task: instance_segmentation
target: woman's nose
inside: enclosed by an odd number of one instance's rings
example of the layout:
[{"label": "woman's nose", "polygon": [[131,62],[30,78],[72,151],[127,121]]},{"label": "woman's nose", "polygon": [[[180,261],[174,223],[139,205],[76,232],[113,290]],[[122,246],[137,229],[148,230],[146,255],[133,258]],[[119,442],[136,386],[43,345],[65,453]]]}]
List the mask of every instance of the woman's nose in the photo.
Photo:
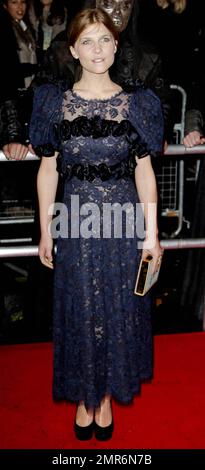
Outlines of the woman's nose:
[{"label": "woman's nose", "polygon": [[97,54],[98,53],[101,51],[101,44],[99,43],[95,43],[94,46],[94,50]]}]

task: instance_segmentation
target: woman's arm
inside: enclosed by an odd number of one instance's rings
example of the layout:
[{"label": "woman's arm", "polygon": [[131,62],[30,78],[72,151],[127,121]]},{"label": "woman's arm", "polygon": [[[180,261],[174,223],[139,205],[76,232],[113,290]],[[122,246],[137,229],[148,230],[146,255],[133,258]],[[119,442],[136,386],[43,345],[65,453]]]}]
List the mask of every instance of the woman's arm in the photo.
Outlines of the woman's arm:
[{"label": "woman's arm", "polygon": [[154,172],[152,166],[150,157],[148,157],[137,159],[137,165],[135,171],[135,180],[138,193],[140,201],[143,205],[145,221],[146,237],[143,246],[143,250],[142,254],[143,260],[149,253],[153,258],[153,271],[157,270],[157,265],[161,256],[163,252],[160,246],[158,238],[157,210],[157,191],[156,180]]},{"label": "woman's arm", "polygon": [[42,263],[49,268],[53,268],[53,259],[52,255],[53,241],[50,233],[49,232],[49,225],[52,220],[52,215],[49,215],[49,208],[51,204],[55,202],[55,200],[58,182],[58,173],[56,169],[56,160],[58,153],[55,153],[55,156],[50,158],[44,157],[42,158],[37,178],[37,188],[39,204],[40,218],[41,237],[39,247],[39,255]]}]

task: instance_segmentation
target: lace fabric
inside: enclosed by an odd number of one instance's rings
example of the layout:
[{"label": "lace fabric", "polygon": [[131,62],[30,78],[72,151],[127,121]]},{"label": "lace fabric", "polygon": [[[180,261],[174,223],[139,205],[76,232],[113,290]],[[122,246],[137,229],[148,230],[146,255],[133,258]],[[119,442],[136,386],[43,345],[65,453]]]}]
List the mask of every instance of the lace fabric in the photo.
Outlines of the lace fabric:
[{"label": "lace fabric", "polygon": [[[110,179],[103,181],[98,177],[90,181],[75,177],[65,180],[63,201],[66,205],[68,212],[68,237],[58,239],[54,285],[53,331],[54,343],[54,365],[53,394],[55,399],[65,399],[73,401],[83,400],[88,407],[97,407],[104,395],[108,393],[121,402],[128,403],[139,390],[141,381],[152,376],[152,340],[150,316],[150,295],[141,298],[134,295],[133,291],[141,253],[138,249],[139,234],[138,226],[132,236],[127,237],[126,218],[123,214],[120,237],[120,218],[111,217],[110,234],[103,218],[103,210],[106,204],[121,206],[128,204],[128,213],[139,201],[133,178],[125,176],[119,179]],[[122,121],[129,121],[136,130],[138,126],[137,117],[143,111],[137,108],[133,109],[133,100],[140,100],[123,91],[117,95],[107,100],[86,100],[69,90],[62,96],[56,90],[54,98],[47,101],[48,95],[44,88],[43,93],[43,103],[38,94],[34,107],[31,132],[34,145],[46,145],[51,144],[59,149],[63,165],[116,165],[128,158],[137,137],[141,139],[140,134],[126,131],[114,133],[100,131],[102,120],[109,121],[123,126]],[[159,105],[153,95],[140,90],[139,94],[144,93],[145,102],[144,123],[138,123],[144,127],[148,124],[149,131],[143,143],[152,152],[159,150],[162,143],[162,121],[158,119],[157,135],[150,135],[152,115],[160,116]],[[88,127],[75,128],[75,132],[58,133],[60,123],[67,122],[75,127],[76,119],[87,119],[99,122],[98,135],[94,138],[91,130],[87,133]],[[41,113],[42,123],[42,105],[45,118],[45,107],[49,106],[48,113],[49,117],[43,129],[38,127],[37,112]],[[92,217],[92,205],[99,208],[98,217],[99,225]],[[73,197],[77,197],[77,204],[73,204]],[[86,211],[81,209],[86,203]]]}]

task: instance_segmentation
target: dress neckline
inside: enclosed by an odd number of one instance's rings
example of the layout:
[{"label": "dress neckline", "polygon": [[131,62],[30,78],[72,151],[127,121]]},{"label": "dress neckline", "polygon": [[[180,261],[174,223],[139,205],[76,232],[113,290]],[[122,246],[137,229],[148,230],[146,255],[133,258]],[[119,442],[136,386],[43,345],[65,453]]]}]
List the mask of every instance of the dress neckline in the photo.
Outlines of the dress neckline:
[{"label": "dress neckline", "polygon": [[72,96],[83,101],[88,102],[107,102],[112,100],[116,98],[124,92],[124,91],[121,87],[121,90],[119,91],[107,98],[102,99],[92,98],[85,98],[83,97],[79,94],[73,89],[71,89]]}]

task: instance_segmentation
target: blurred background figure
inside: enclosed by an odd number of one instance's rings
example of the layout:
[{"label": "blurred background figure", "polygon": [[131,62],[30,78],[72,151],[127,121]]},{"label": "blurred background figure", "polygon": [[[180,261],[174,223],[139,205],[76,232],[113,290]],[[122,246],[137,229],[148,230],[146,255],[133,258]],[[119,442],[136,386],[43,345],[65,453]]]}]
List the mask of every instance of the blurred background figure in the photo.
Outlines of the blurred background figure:
[{"label": "blurred background figure", "polygon": [[[27,6],[27,2],[23,0],[2,0],[0,4],[0,59],[2,68],[0,76],[0,146],[3,150],[6,157],[12,160],[16,159],[20,160],[26,157],[28,150],[28,126],[32,105],[32,96],[29,87],[37,69],[37,62],[35,40],[30,26],[26,16]],[[17,168],[11,167],[2,167],[0,179],[0,193],[1,201],[7,199],[12,200],[17,199],[22,200],[22,193],[25,189],[24,198],[28,182],[26,178],[23,185],[19,184]]]},{"label": "blurred background figure", "polygon": [[[140,40],[146,38],[156,47],[162,59],[163,75],[169,84],[176,84],[185,90],[187,100],[185,122],[185,137],[183,141],[184,145],[188,147],[205,143],[204,115],[205,111],[205,76],[203,68],[205,49],[205,6],[203,0],[196,1],[192,0],[139,0],[140,8],[138,22],[138,29]],[[193,249],[176,253],[176,266],[179,272],[181,289],[177,288],[178,315],[187,327],[201,328],[202,321],[205,329],[205,249]],[[200,164],[197,175],[196,166],[196,156],[188,156],[184,161],[184,188],[183,214],[190,224],[188,235],[192,238],[205,238],[204,214],[205,206],[205,188],[204,184],[205,172],[205,163],[204,154],[200,157]],[[172,139],[172,129],[175,122],[180,122],[181,104],[173,91],[170,122],[171,120],[169,139]],[[188,178],[196,175],[196,183],[188,183]],[[183,227],[186,239],[187,233],[184,223]],[[189,185],[191,192],[187,191]],[[179,314],[180,306],[182,310]]]},{"label": "blurred background figure", "polygon": [[[3,19],[6,23],[6,24],[11,26],[14,34],[15,42],[13,46],[17,55],[20,66],[19,69],[19,74],[15,76],[16,86],[19,88],[28,88],[31,82],[35,75],[37,59],[36,58],[36,49],[35,40],[33,36],[32,31],[26,16],[27,4],[27,0],[3,0],[2,5],[5,12]],[[4,35],[4,48],[7,43],[6,38]],[[4,34],[6,34],[5,29],[4,30]]]},{"label": "blurred background figure", "polygon": [[[181,304],[186,314],[187,319],[193,314],[202,324],[203,330],[205,330],[205,248],[189,250],[186,261],[184,276],[182,287]],[[205,144],[205,74],[201,69],[202,65],[200,60],[198,70],[195,70],[196,74],[188,95],[187,108],[185,123],[185,136],[183,142],[186,147],[192,147]],[[198,175],[195,186],[195,192],[193,195],[193,213],[191,223],[191,238],[205,238],[205,183],[205,156],[203,153],[198,161],[199,165]],[[200,44],[201,46],[198,51],[199,57],[204,57],[204,41],[201,39]],[[201,28],[200,37],[204,39],[205,29]]]},{"label": "blurred background figure", "polygon": [[191,74],[194,72],[190,66],[194,54],[195,38],[197,33],[200,15],[199,14],[199,5],[202,0],[195,1],[193,0],[139,0],[140,10],[138,21],[138,32],[141,40],[144,38],[156,47],[162,59],[164,74],[169,83],[176,83],[186,88],[186,83],[190,83]]},{"label": "blurred background figure", "polygon": [[[28,90],[37,70],[37,61],[35,39],[32,33],[32,29],[26,19],[26,14],[27,2],[23,0],[2,0],[0,6],[0,58],[3,69],[3,73],[0,74],[0,95],[1,117],[0,144],[7,158],[16,159],[20,159],[25,158],[28,148],[24,145],[27,141],[27,124],[30,117],[31,109],[31,98]],[[12,149],[12,154],[9,144],[15,143]]]},{"label": "blurred background figure", "polygon": [[[0,5],[0,59],[1,63],[0,84],[0,148],[2,148],[7,159],[12,160],[23,160],[26,156],[28,152],[28,123],[30,116],[32,104],[32,94],[30,94],[30,84],[34,77],[37,69],[37,63],[35,38],[32,33],[32,29],[27,18],[27,1],[21,0],[1,0]],[[33,174],[30,178],[27,172],[28,168],[24,167],[25,173],[21,165],[1,163],[0,182],[0,209],[1,215],[7,213],[9,217],[14,218],[18,211],[24,204],[30,194],[33,187]],[[19,287],[15,290],[13,280],[19,267],[18,262],[14,265],[14,269],[9,269],[9,281],[5,273],[6,269],[3,261],[0,265],[0,275],[4,289],[2,298],[3,300],[3,322],[9,323],[10,313],[21,316],[21,303],[18,295]],[[17,225],[8,225],[6,238],[12,238],[12,234],[16,238],[18,232]],[[4,226],[1,225],[1,240],[5,234]]]},{"label": "blurred background figure", "polygon": [[67,23],[67,11],[64,0],[30,0],[29,3],[28,13],[29,19],[35,33],[37,48],[38,61],[41,61],[44,53],[50,45],[52,40],[56,37],[56,35],[65,30]]}]

